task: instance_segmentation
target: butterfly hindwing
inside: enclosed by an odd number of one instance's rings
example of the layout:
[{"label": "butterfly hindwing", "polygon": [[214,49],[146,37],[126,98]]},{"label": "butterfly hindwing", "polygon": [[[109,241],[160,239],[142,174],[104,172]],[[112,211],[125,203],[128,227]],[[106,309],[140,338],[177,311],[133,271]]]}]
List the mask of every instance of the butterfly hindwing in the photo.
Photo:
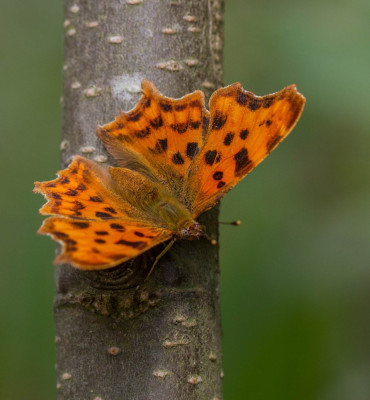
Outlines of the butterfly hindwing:
[{"label": "butterfly hindwing", "polygon": [[87,270],[111,268],[141,254],[158,244],[168,239],[173,235],[169,232],[161,229],[145,226],[133,221],[121,219],[109,220],[81,220],[59,217],[50,217],[45,220],[38,233],[50,235],[53,239],[62,243],[62,250],[59,256],[55,260],[55,264],[69,263],[78,268]]},{"label": "butterfly hindwing", "polygon": [[191,167],[188,186],[190,191],[195,191],[192,208],[193,216],[197,216],[215,205],[223,196],[229,190],[264,159],[290,132],[299,118],[306,99],[297,91],[294,84],[276,93],[262,97],[256,96],[251,92],[244,91],[239,82],[224,88],[217,90],[210,99],[210,110],[211,118],[205,144]]}]

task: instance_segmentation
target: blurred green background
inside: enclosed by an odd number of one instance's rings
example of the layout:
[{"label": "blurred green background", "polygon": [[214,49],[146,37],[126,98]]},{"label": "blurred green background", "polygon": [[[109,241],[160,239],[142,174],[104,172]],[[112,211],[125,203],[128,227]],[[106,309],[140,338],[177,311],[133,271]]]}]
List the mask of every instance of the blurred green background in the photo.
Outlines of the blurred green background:
[{"label": "blurred green background", "polygon": [[[243,219],[241,228],[221,227],[221,242],[223,337],[225,399],[232,400],[366,400],[370,399],[370,134],[370,51],[370,4],[368,0],[260,1],[228,0],[226,4],[225,47],[225,84],[240,80],[246,88],[260,95],[278,90],[287,84],[296,83],[307,98],[307,106],[295,131],[284,144],[223,200],[221,220]],[[54,352],[52,310],[53,284],[53,267],[47,268],[54,256],[54,243],[34,235],[42,219],[36,212],[42,202],[41,196],[31,195],[32,181],[52,179],[59,166],[61,72],[62,58],[62,7],[59,1],[36,0],[29,2],[18,0],[2,0],[0,17],[0,117],[1,225],[0,234],[1,256],[0,295],[0,398],[6,400],[51,400],[55,395]]]}]

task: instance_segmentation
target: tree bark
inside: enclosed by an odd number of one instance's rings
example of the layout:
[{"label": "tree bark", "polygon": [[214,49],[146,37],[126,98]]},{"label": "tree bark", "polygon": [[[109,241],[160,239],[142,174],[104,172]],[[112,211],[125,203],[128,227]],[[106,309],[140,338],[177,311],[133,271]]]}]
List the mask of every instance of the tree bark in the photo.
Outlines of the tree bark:
[{"label": "tree bark", "polygon": [[[56,268],[55,322],[56,329],[58,400],[83,400],[218,399],[222,399],[221,332],[219,285],[218,249],[205,240],[178,243],[161,259],[147,283],[142,281],[149,254],[137,259],[128,269],[126,264],[111,270],[96,272],[83,272],[66,265]],[[66,167],[74,154],[81,154],[98,162],[109,165],[113,163],[94,134],[96,126],[111,121],[120,111],[132,108],[140,96],[140,83],[143,77],[153,81],[160,91],[167,96],[180,97],[196,89],[203,89],[207,97],[216,88],[222,84],[222,36],[223,0],[107,0],[101,1],[65,0],[65,50],[63,116],[62,167]],[[218,208],[200,217],[213,237],[217,237]]]}]

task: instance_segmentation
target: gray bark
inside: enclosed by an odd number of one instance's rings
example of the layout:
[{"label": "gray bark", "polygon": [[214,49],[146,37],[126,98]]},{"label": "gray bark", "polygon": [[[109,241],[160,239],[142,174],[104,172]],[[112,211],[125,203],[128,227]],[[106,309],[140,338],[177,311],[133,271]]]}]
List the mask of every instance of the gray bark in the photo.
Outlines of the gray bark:
[{"label": "gray bark", "polygon": [[[218,399],[222,399],[221,332],[219,286],[218,248],[205,240],[176,243],[157,265],[149,280],[143,283],[147,268],[153,258],[150,253],[137,259],[127,269],[127,264],[107,271],[83,272],[66,265],[56,269],[55,321],[56,329],[58,400],[83,400]],[[216,88],[222,84],[222,34],[223,0],[107,0],[103,1],[65,0],[65,48],[63,118],[62,167],[66,167],[73,154],[81,154],[106,165],[113,163],[95,136],[96,125],[110,122],[120,111],[132,108],[140,96],[140,83],[143,77],[153,81],[163,94],[177,98],[196,89],[203,89],[207,97]],[[200,221],[208,226],[208,231],[216,238],[218,212],[217,208],[201,217]]]}]

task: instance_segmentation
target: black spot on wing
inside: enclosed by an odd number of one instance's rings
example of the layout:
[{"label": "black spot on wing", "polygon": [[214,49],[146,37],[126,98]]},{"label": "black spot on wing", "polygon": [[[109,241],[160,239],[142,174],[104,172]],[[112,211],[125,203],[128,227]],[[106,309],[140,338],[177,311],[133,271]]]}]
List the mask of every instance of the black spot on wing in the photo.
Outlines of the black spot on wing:
[{"label": "black spot on wing", "polygon": [[205,156],[205,160],[206,164],[211,165],[213,165],[214,162],[217,154],[217,151],[215,150],[210,150],[206,152]]},{"label": "black spot on wing", "polygon": [[89,200],[93,202],[103,202],[103,198],[102,200],[99,196],[90,196]]},{"label": "black spot on wing", "polygon": [[87,189],[85,185],[82,183],[80,183],[77,187],[76,189],[80,191],[83,191]]},{"label": "black spot on wing", "polygon": [[[137,121],[141,118],[142,114],[141,112],[137,112],[127,115],[127,120],[129,121],[133,121],[133,122]],[[120,128],[117,126],[118,129],[122,129],[123,128],[123,124],[121,124],[122,126]]]},{"label": "black spot on wing", "polygon": [[172,158],[172,162],[177,165],[181,165],[184,164],[184,160],[180,152],[178,152],[174,154]]},{"label": "black spot on wing", "polygon": [[268,119],[267,121],[266,119],[266,126],[269,127],[272,123],[272,121]]},{"label": "black spot on wing", "polygon": [[172,111],[172,105],[168,103],[163,102],[161,103],[160,104],[161,109],[165,112],[169,112]]},{"label": "black spot on wing", "polygon": [[110,234],[106,231],[95,231],[95,235],[96,234],[100,236],[104,236]]},{"label": "black spot on wing", "polygon": [[198,143],[196,142],[190,142],[188,143],[187,144],[186,154],[189,158],[193,159],[194,157],[199,151]]},{"label": "black spot on wing", "polygon": [[63,177],[60,181],[61,184],[65,184],[70,183],[70,181],[68,177]]},{"label": "black spot on wing", "polygon": [[158,154],[163,153],[167,151],[168,145],[167,139],[158,139],[155,146],[154,150],[152,149],[154,153]]},{"label": "black spot on wing", "polygon": [[223,185],[224,187],[226,183],[224,181],[220,181],[217,185],[218,190],[219,189],[223,187]]},{"label": "black spot on wing", "polygon": [[70,224],[77,228],[84,229],[89,227],[91,225],[87,222],[81,222],[77,221],[73,221],[69,223],[72,223]]},{"label": "black spot on wing", "polygon": [[101,239],[97,238],[99,239],[95,239],[93,240],[97,243],[103,244],[101,243],[105,243],[107,242],[103,239]]},{"label": "black spot on wing", "polygon": [[98,212],[95,213],[96,217],[104,219],[110,219],[114,217],[110,214],[105,212],[96,211]]},{"label": "black spot on wing", "polygon": [[232,142],[234,137],[234,133],[233,132],[229,132],[229,134],[228,132],[224,139],[224,144],[225,146],[229,146]]},{"label": "black spot on wing", "polygon": [[249,97],[248,94],[244,93],[243,91],[239,91],[239,93],[237,95],[236,100],[239,105],[244,106],[246,105]]},{"label": "black spot on wing", "polygon": [[150,124],[154,129],[158,129],[159,127],[163,126],[163,121],[161,116],[160,115],[152,120],[150,120]]},{"label": "black spot on wing", "polygon": [[249,133],[249,130],[247,129],[245,129],[241,131],[239,135],[239,137],[243,140],[245,140],[247,137]]},{"label": "black spot on wing", "polygon": [[246,148],[242,148],[239,152],[234,155],[235,165],[235,175],[237,176],[242,175],[251,164],[251,160],[249,160],[248,156],[248,152]]},{"label": "black spot on wing", "polygon": [[221,180],[223,176],[223,172],[221,171],[216,171],[213,175],[213,179],[216,180]]},{"label": "black spot on wing", "polygon": [[276,147],[281,140],[282,138],[281,136],[277,135],[268,141],[266,145],[267,151],[270,152]]},{"label": "black spot on wing", "polygon": [[105,207],[104,210],[113,214],[117,214],[117,212],[114,208],[110,207]]},{"label": "black spot on wing", "polygon": [[70,189],[66,192],[65,193],[66,195],[71,196],[76,196],[78,193],[76,190]]},{"label": "black spot on wing", "polygon": [[63,239],[65,239],[69,237],[69,235],[65,233],[57,231],[55,231],[51,233],[58,238]]},{"label": "black spot on wing", "polygon": [[123,245],[131,247],[140,249],[145,248],[147,243],[144,241],[131,241],[122,239],[118,241],[117,240],[116,244],[121,245]]},{"label": "black spot on wing", "polygon": [[58,194],[53,192],[52,194],[51,192],[51,197],[53,197],[55,199],[61,199],[61,196]]},{"label": "black spot on wing", "polygon": [[181,123],[171,124],[171,128],[180,134],[182,134],[186,132],[188,128],[188,122],[183,122],[185,123]]},{"label": "black spot on wing", "polygon": [[227,115],[225,115],[220,112],[216,111],[214,118],[213,117],[212,128],[214,130],[218,130],[222,128],[225,124],[227,120]]},{"label": "black spot on wing", "polygon": [[190,125],[191,129],[198,129],[201,124],[201,122],[199,121],[194,121],[190,120]]},{"label": "black spot on wing", "polygon": [[119,230],[123,232],[125,231],[125,227],[120,224],[116,223],[111,223],[110,226],[112,229]]},{"label": "black spot on wing", "polygon": [[263,100],[261,99],[255,98],[251,98],[248,104],[248,108],[252,111],[256,111],[258,109],[262,106]]},{"label": "black spot on wing", "polygon": [[144,138],[148,137],[151,133],[150,129],[151,128],[147,127],[146,128],[142,130],[138,130],[134,132],[135,136],[138,138]]}]

